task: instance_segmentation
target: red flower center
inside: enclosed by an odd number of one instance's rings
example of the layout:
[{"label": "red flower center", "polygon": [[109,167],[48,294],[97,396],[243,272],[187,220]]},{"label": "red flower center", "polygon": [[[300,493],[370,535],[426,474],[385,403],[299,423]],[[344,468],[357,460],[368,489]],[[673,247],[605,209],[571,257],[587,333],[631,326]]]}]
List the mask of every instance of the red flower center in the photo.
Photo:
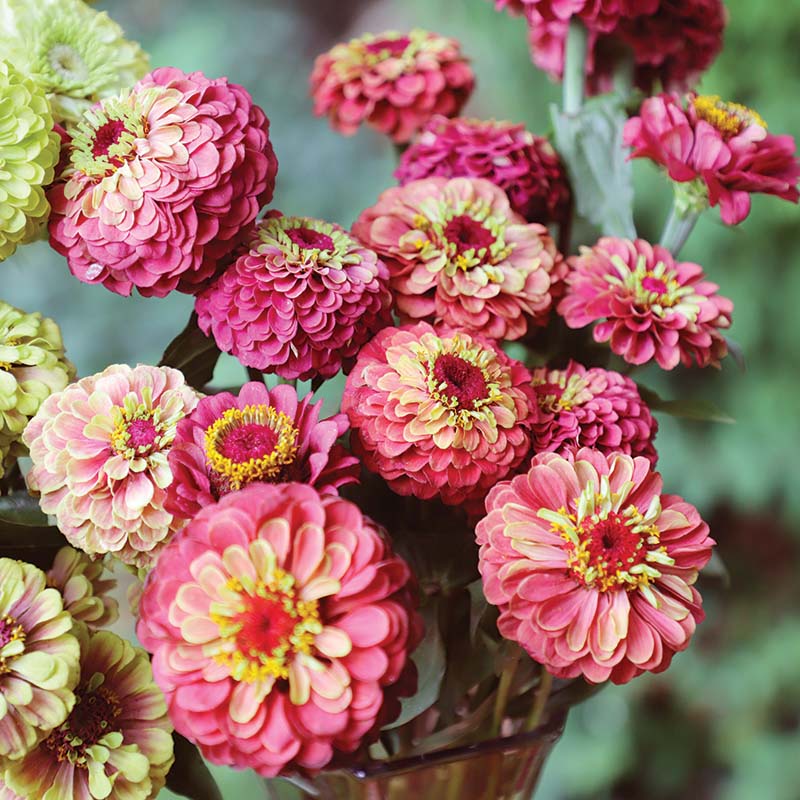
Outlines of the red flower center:
[{"label": "red flower center", "polygon": [[399,57],[405,52],[411,41],[409,37],[403,36],[396,38],[388,38],[378,39],[366,44],[366,51],[371,54],[376,55],[386,53],[388,57]]},{"label": "red flower center", "polygon": [[444,388],[438,390],[443,394],[456,399],[460,408],[472,408],[475,401],[485,399],[488,395],[486,381],[480,368],[460,357],[446,353],[439,356],[434,364],[433,375],[439,385],[445,384]]},{"label": "red flower center", "polygon": [[153,445],[157,436],[157,431],[152,419],[147,418],[143,419],[135,419],[128,424],[127,428],[128,436],[128,446],[135,448],[148,447]]},{"label": "red flower center", "polygon": [[325,234],[305,227],[287,229],[286,233],[289,239],[301,249],[333,250],[335,246],[332,238]]},{"label": "red flower center", "polygon": [[0,620],[0,649],[16,638],[19,638],[20,627],[14,618],[8,616]]},{"label": "red flower center", "polygon": [[124,124],[121,120],[110,120],[104,124],[96,131],[92,147],[92,154],[97,158],[105,156],[116,166],[120,166],[123,162],[117,157],[108,157],[109,150],[113,145],[117,144],[122,135],[126,132],[126,128]]},{"label": "red flower center", "polygon": [[457,248],[458,255],[470,249],[476,251],[487,249],[496,241],[496,237],[478,221],[467,215],[460,215],[450,220],[444,230],[444,237]]},{"label": "red flower center", "polygon": [[244,463],[254,459],[258,459],[273,452],[279,436],[268,426],[255,423],[246,423],[229,431],[216,445],[218,452],[224,457],[236,463]]},{"label": "red flower center", "polygon": [[299,620],[294,609],[294,600],[281,592],[269,593],[264,596],[247,596],[245,602],[245,611],[236,617],[234,622],[242,626],[236,635],[237,647],[243,654],[256,658],[263,655],[274,656],[276,650],[290,647],[290,639]]},{"label": "red flower center", "polygon": [[584,549],[588,556],[586,567],[596,567],[600,573],[615,573],[620,570],[628,572],[630,568],[645,562],[648,551],[644,544],[641,534],[633,532],[630,526],[625,524],[625,519],[616,512],[610,512],[607,518],[594,523],[586,519],[583,524],[584,535],[581,537]]},{"label": "red flower center", "polygon": [[647,276],[642,279],[642,287],[646,290],[661,295],[666,293],[668,289],[667,284],[661,279],[651,276]]}]

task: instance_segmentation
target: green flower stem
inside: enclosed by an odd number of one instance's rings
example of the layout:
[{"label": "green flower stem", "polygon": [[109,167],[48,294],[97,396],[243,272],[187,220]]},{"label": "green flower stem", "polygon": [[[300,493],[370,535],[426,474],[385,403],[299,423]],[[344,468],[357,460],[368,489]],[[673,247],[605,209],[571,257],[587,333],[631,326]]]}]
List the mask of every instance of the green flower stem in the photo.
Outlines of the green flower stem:
[{"label": "green flower stem", "polygon": [[661,245],[668,249],[676,257],[690,236],[702,212],[691,210],[681,212],[674,202],[671,211],[660,240]]},{"label": "green flower stem", "polygon": [[247,373],[250,380],[256,382],[265,383],[264,377],[263,373],[259,370],[252,367],[246,367]]},{"label": "green flower stem", "polygon": [[509,698],[511,686],[521,657],[521,651],[516,647],[513,653],[508,660],[501,675],[495,700],[492,723],[492,736],[495,737],[499,735]]},{"label": "green flower stem", "polygon": [[543,666],[539,684],[534,695],[534,703],[525,725],[524,731],[531,731],[539,725],[542,719],[552,687],[553,681],[553,676]]},{"label": "green flower stem", "polygon": [[586,27],[574,16],[570,22],[566,46],[564,71],[562,87],[563,91],[563,111],[569,115],[575,115],[580,111],[584,101],[585,65],[588,48],[588,36]]}]

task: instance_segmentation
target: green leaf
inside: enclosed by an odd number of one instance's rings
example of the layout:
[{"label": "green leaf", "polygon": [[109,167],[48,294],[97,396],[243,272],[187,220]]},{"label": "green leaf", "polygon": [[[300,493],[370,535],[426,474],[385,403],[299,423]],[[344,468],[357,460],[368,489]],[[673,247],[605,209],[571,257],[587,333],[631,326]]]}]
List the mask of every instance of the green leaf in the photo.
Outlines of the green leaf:
[{"label": "green leaf", "polygon": [[664,400],[655,392],[637,383],[641,397],[652,411],[660,411],[669,415],[690,420],[731,424],[736,420],[718,408],[715,404],[705,400]]},{"label": "green leaf", "polygon": [[10,495],[0,497],[0,523],[10,523],[16,526],[49,527],[48,517],[40,509],[38,500],[25,493],[15,493]]},{"label": "green leaf", "polygon": [[189,384],[197,389],[201,389],[212,380],[215,367],[221,353],[214,340],[204,335],[197,325],[197,315],[193,311],[185,328],[169,345],[163,355],[159,365],[172,367],[181,371]]},{"label": "green leaf", "polygon": [[13,558],[29,563],[45,570],[50,568],[59,549],[68,543],[58,528],[49,525],[47,517],[40,511],[37,501],[24,493],[17,493],[8,496],[0,497],[0,557]]},{"label": "green leaf", "polygon": [[175,761],[167,776],[166,785],[174,793],[192,800],[223,800],[223,796],[213,777],[201,756],[196,746],[176,732],[174,736]]}]

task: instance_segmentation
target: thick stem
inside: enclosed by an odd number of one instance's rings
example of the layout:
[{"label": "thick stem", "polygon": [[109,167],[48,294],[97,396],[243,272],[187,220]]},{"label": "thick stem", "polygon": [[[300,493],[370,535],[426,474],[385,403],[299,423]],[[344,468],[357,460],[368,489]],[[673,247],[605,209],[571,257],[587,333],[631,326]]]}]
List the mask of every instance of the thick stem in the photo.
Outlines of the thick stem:
[{"label": "thick stem", "polygon": [[525,724],[525,730],[530,731],[537,727],[541,721],[551,692],[553,680],[553,677],[543,666],[539,684],[534,695],[534,701],[533,706]]},{"label": "thick stem", "polygon": [[674,202],[671,211],[660,240],[661,245],[668,249],[673,255],[677,256],[692,232],[700,216],[700,212],[689,210],[682,213]]},{"label": "thick stem", "polygon": [[246,367],[248,376],[251,381],[260,382],[265,382],[263,373],[261,371],[251,367]]},{"label": "thick stem", "polygon": [[583,104],[585,79],[585,66],[588,48],[588,32],[582,22],[574,16],[570,22],[566,45],[563,81],[563,111],[569,115],[575,115],[580,111]]},{"label": "thick stem", "polygon": [[492,736],[499,736],[509,698],[511,686],[521,657],[521,651],[515,648],[515,651],[509,659],[501,675],[495,700],[492,723]]}]

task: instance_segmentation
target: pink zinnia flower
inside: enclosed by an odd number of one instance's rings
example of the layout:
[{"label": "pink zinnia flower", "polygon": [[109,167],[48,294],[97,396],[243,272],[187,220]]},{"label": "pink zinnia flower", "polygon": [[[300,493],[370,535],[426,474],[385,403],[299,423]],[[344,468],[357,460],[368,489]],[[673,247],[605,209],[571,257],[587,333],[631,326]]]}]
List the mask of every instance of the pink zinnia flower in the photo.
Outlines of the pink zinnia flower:
[{"label": "pink zinnia flower", "polygon": [[197,744],[211,762],[252,768],[266,777],[299,767],[318,771],[338,753],[352,753],[399,713],[398,695],[414,692],[415,669],[408,656],[420,639],[409,567],[391,551],[385,538],[354,504],[334,496],[321,496],[311,486],[285,484],[277,486],[257,485],[223,498],[217,505],[204,509],[164,551],[144,586],[137,635],[152,653],[155,678],[165,693],[175,729]]},{"label": "pink zinnia flower", "polygon": [[216,273],[218,262],[239,244],[241,234],[272,196],[277,165],[269,138],[269,121],[244,88],[222,78],[210,81],[200,71],[188,75],[175,68],[161,68],[144,77],[129,93],[103,101],[86,113],[71,141],[71,167],[47,195],[53,208],[50,226],[51,245],[67,257],[71,271],[85,283],[101,283],[114,292],[129,295],[135,286],[142,295],[162,297],[175,289],[193,294]]},{"label": "pink zinnia flower", "polygon": [[485,597],[500,610],[498,627],[503,637],[517,642],[556,677],[573,678],[582,675],[590,682],[624,683],[645,671],[660,672],[668,667],[675,652],[684,650],[703,615],[701,597],[694,586],[699,571],[709,560],[714,542],[695,508],[674,495],[662,495],[662,476],[652,471],[648,459],[618,454],[607,456],[586,447],[573,456],[546,453],[535,456],[529,472],[495,486],[486,500],[488,514],[476,527]]},{"label": "pink zinnia flower", "polygon": [[395,174],[401,184],[431,176],[485,178],[506,192],[513,210],[530,222],[562,223],[570,212],[571,192],[567,176],[559,157],[548,140],[531,134],[523,126],[504,122],[434,116],[402,156]]},{"label": "pink zinnia flower", "polygon": [[339,486],[358,481],[358,460],[348,454],[336,440],[348,430],[347,418],[342,413],[320,421],[321,401],[312,405],[310,394],[299,400],[295,388],[282,384],[270,390],[258,382],[250,382],[243,387],[238,396],[226,392],[202,398],[193,413],[178,424],[177,435],[169,456],[169,464],[173,477],[169,487],[166,508],[177,516],[189,518],[224,495],[254,482],[280,483],[297,482],[313,485],[324,494],[336,494]]},{"label": "pink zinnia flower", "polygon": [[800,197],[797,186],[800,174],[794,137],[786,135],[776,136],[767,132],[766,125],[757,113],[741,105],[721,101],[718,96],[689,96],[686,110],[677,97],[664,94],[645,100],[638,115],[626,123],[624,134],[626,144],[633,146],[632,158],[647,158],[664,167],[689,204],[720,206],[722,221],[732,226],[742,221],[749,215],[752,193],[771,194],[796,203]]},{"label": "pink zinnia flower", "polygon": [[363,211],[353,228],[353,233],[386,260],[390,275],[390,283],[402,321],[424,320],[478,333],[491,338],[513,340],[524,336],[530,325],[545,325],[566,267],[544,225],[528,223],[511,209],[507,195],[491,182],[480,178],[454,178],[432,177],[385,190],[375,205]]},{"label": "pink zinnia flower", "polygon": [[645,456],[654,468],[658,459],[653,443],[659,425],[640,396],[637,385],[629,378],[614,371],[597,368],[586,368],[572,360],[565,369],[540,368],[533,371],[533,384],[540,410],[539,417],[533,428],[534,451],[563,453],[585,447],[592,447],[608,455],[619,452],[634,456]]},{"label": "pink zinnia flower", "polygon": [[179,371],[166,367],[112,365],[101,373],[83,379],[48,397],[22,436],[34,464],[27,476],[28,489],[39,495],[42,511],[55,516],[60,530],[74,546],[92,555],[110,553],[128,564],[146,568],[168,537],[185,524],[185,519],[171,515],[164,507],[167,489],[173,477],[166,459],[179,421],[195,407],[198,397]]},{"label": "pink zinnia flower", "polygon": [[249,249],[196,301],[199,325],[205,333],[212,333],[220,349],[237,357],[244,365],[292,379],[330,378],[343,368],[348,369],[362,345],[380,328],[391,323],[391,296],[388,290],[388,271],[375,253],[359,244],[339,226],[303,217],[273,216],[261,222],[251,237]]},{"label": "pink zinnia flower", "polygon": [[496,10],[507,10],[513,14],[528,13],[534,11],[546,21],[558,20],[567,23],[573,15],[579,17],[585,25],[591,29],[606,31],[613,30],[622,18],[630,18],[638,15],[655,13],[661,0],[494,0]]},{"label": "pink zinnia flower", "polygon": [[328,116],[333,127],[343,134],[352,135],[364,121],[399,144],[406,142],[435,114],[456,116],[474,89],[474,75],[456,40],[418,29],[406,33],[386,32],[377,35],[369,34],[337,45],[328,52],[318,56],[310,79],[315,114]]},{"label": "pink zinnia flower", "polygon": [[706,280],[701,267],[691,262],[676,262],[668,250],[640,239],[633,241],[604,236],[593,248],[582,248],[580,255],[570,259],[571,271],[567,279],[567,292],[557,308],[570,328],[580,328],[597,321],[593,334],[596,342],[610,341],[611,350],[633,364],[643,364],[654,359],[664,369],[669,370],[681,363],[690,367],[693,360],[700,366],[719,366],[720,359],[727,354],[727,343],[720,330],[730,327],[733,305],[731,301],[716,294],[719,286]]},{"label": "pink zinnia flower", "polygon": [[470,508],[479,506],[491,486],[506,476],[521,463],[530,450],[530,427],[535,422],[537,409],[529,372],[492,343],[459,331],[435,330],[425,322],[410,326],[384,329],[362,351],[346,385],[341,406],[352,422],[351,446],[368,469],[381,475],[396,493],[427,499],[438,496],[449,505],[470,504]]}]

